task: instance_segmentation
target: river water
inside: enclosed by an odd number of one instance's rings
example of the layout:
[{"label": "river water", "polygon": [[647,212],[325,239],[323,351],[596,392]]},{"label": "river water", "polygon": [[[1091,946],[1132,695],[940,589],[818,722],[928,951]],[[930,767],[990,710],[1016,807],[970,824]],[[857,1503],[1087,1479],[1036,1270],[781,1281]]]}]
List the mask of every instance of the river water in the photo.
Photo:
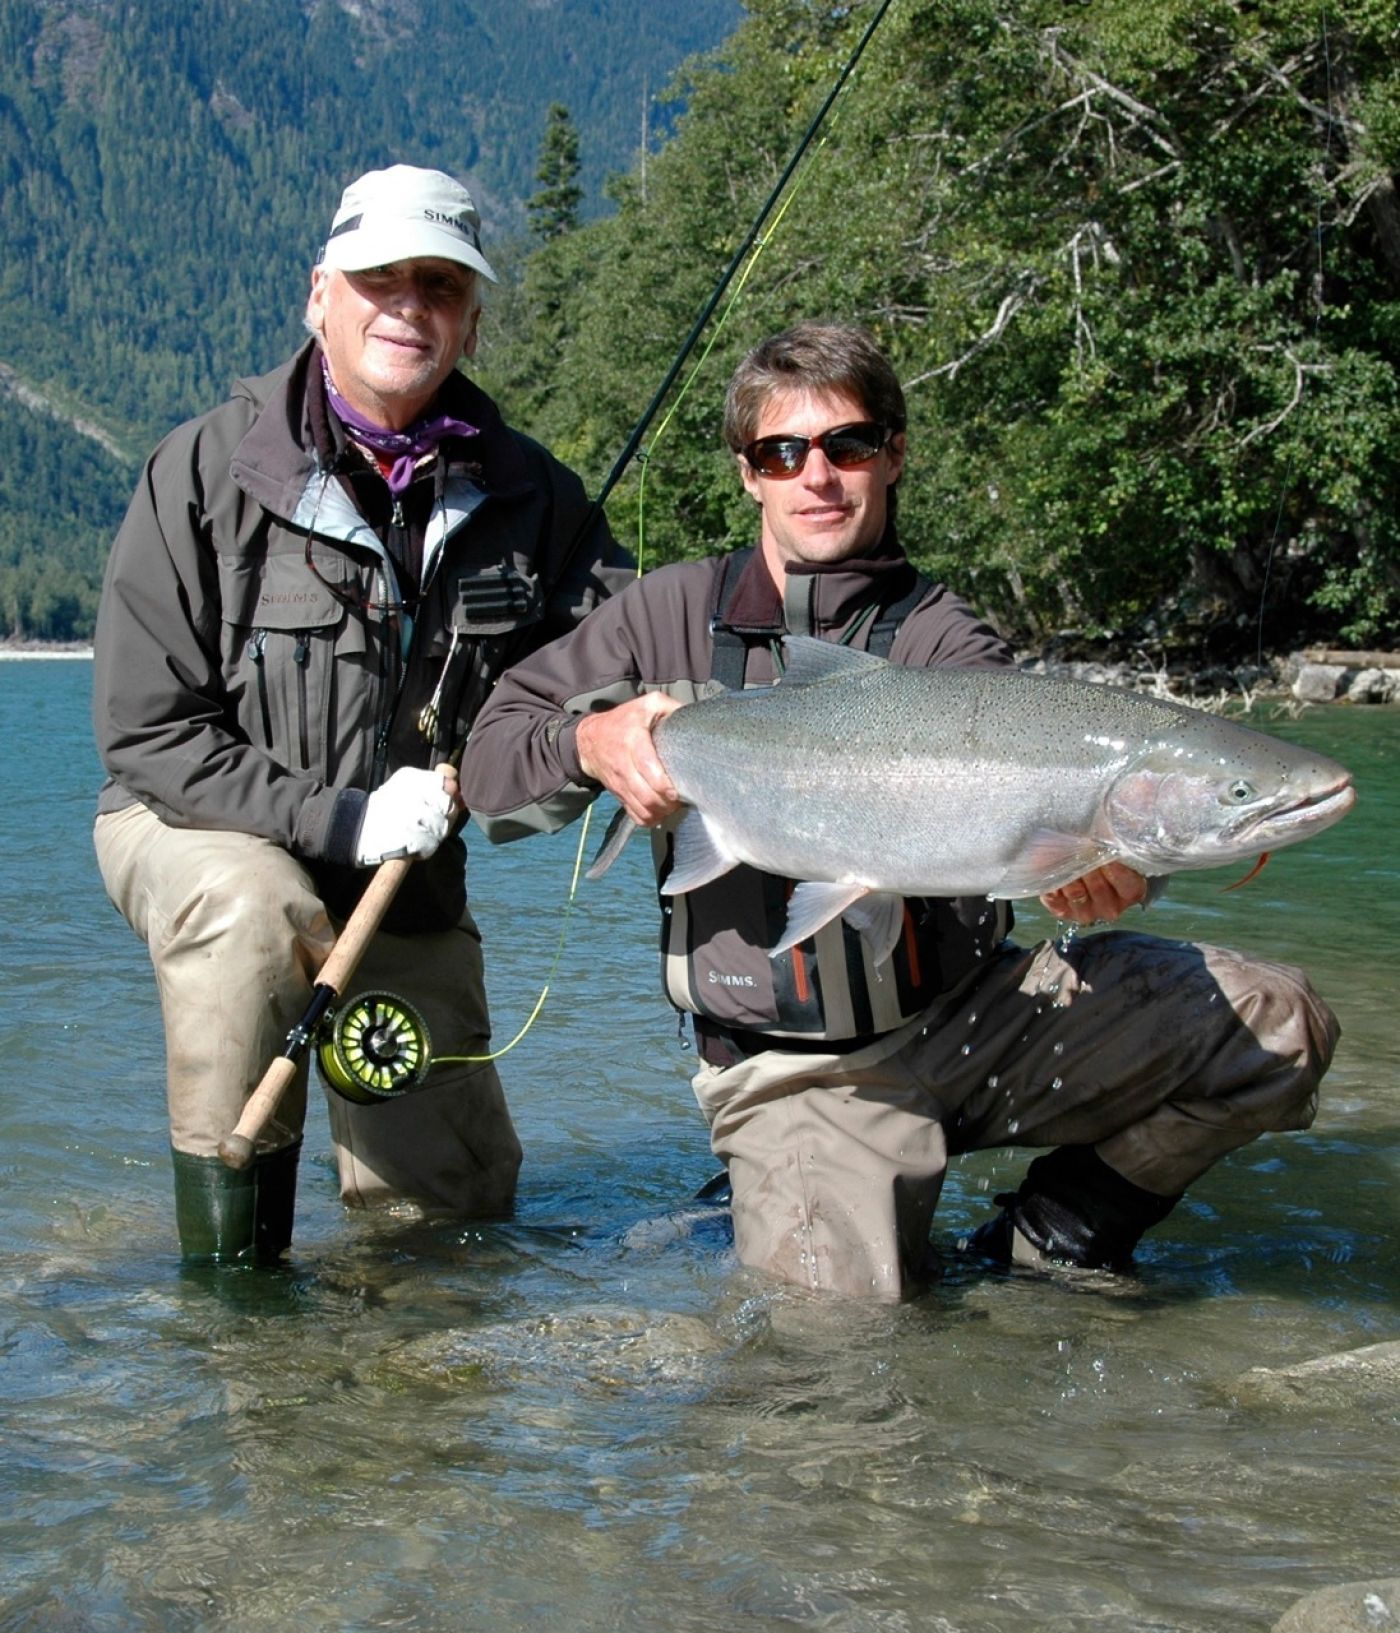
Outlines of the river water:
[{"label": "river water", "polygon": [[[1040,1633],[1046,1629],[1225,1633],[1268,1629],[1297,1597],[1331,1583],[1399,1573],[1400,1409],[1390,1396],[1255,1388],[1245,1374],[1400,1337],[1397,840],[1400,712],[1335,709],[1258,724],[1325,749],[1354,769],[1361,797],[1351,817],[1228,896],[1219,872],[1180,879],[1152,919],[1167,934],[1221,940],[1306,964],[1342,1018],[1345,1037],[1311,1132],[1265,1139],[1216,1167],[1144,1248],[1137,1283],[1004,1278],[953,1266],[940,1287],[901,1307],[821,1299],[767,1285],[734,1267],[724,1213],[688,1201],[713,1170],[673,1017],[659,998],[644,846],[579,894],[541,1019],[501,1064],[528,1156],[516,1219],[467,1229],[346,1213],[336,1196],[322,1107],[311,1114],[291,1266],[284,1274],[182,1272],[175,1251],[157,1010],[144,952],[102,897],[87,835],[98,773],[87,726],[88,663],[27,660],[0,664],[6,774],[0,784],[4,1087],[0,1094],[0,1630],[567,1630],[571,1633],[809,1629],[867,1633]],[[473,896],[487,936],[498,1043],[514,1036],[552,970],[578,832],[472,855]],[[987,1153],[954,1169],[935,1226],[945,1248],[986,1216],[988,1192],[1014,1180],[1025,1159]]]}]

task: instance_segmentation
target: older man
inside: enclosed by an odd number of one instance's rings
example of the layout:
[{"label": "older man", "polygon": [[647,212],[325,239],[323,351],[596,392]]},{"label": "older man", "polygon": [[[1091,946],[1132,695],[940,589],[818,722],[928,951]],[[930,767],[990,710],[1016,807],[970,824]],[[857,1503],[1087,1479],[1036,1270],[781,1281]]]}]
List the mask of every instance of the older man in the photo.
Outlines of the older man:
[{"label": "older man", "polygon": [[[982,899],[908,901],[904,933],[888,963],[873,970],[854,931],[837,919],[775,959],[790,883],[744,866],[663,903],[664,979],[671,1002],[692,1016],[702,1067],[693,1084],[731,1183],[736,1244],[743,1262],[812,1288],[895,1295],[919,1283],[948,1154],[993,1146],[1048,1147],[974,1242],[999,1262],[1125,1268],[1142,1233],[1167,1215],[1186,1186],[1221,1156],[1266,1130],[1306,1127],[1337,1036],[1334,1019],[1298,972],[1225,951],[1116,932],[1023,949],[1009,941],[1010,910]],[[725,434],[761,520],[757,550],[655,570],[607,604],[583,626],[506,674],[477,724],[463,770],[463,792],[478,822],[498,840],[561,825],[606,787],[640,824],[666,824],[678,801],[650,737],[660,716],[717,688],[771,683],[781,637],[801,633],[881,652],[902,665],[974,667],[1009,663],[1006,645],[949,590],[921,579],[902,552],[893,527],[894,494],[907,454],[904,399],[893,370],[861,329],[805,323],[758,346],[737,369],[726,401]],[[1112,921],[1147,895],[1143,878],[1114,863],[1044,898],[1048,907],[1073,922]],[[662,881],[673,862],[668,824],[653,845]]]},{"label": "older man", "polygon": [[494,280],[468,190],[445,173],[401,165],[364,174],[345,190],[312,280],[305,319],[313,337],[274,373],[238,383],[229,401],[171,433],[152,454],[111,552],[96,633],[94,727],[108,776],[94,837],[107,892],[149,948],[162,1004],[179,1238],[187,1259],[273,1259],[289,1244],[305,1103],[304,1072],[242,1173],[223,1166],[216,1149],[307,1003],[317,970],[375,866],[389,856],[418,858],[357,974],[355,990],[385,985],[421,1015],[436,1054],[458,1059],[431,1071],[421,1091],[371,1104],[330,1095],[331,1128],[347,1203],[404,1199],[469,1215],[504,1213],[512,1202],[521,1152],[489,1052],[479,936],[466,904],[459,803],[450,765],[495,674],[577,620],[632,574],[575,477],[503,418],[456,367],[477,350],[481,280]]}]

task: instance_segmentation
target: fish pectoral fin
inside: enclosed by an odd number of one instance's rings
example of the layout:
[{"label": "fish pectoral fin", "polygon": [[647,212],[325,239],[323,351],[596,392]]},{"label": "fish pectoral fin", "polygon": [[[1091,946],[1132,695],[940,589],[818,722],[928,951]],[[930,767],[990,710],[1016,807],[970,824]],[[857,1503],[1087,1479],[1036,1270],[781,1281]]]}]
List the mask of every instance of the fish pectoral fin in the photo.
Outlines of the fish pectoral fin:
[{"label": "fish pectoral fin", "polygon": [[1084,834],[1071,834],[1043,828],[1033,831],[1021,852],[1006,868],[992,895],[1001,898],[1036,896],[1058,888],[1117,858],[1116,848]]},{"label": "fish pectoral fin", "polygon": [[628,817],[624,808],[619,807],[611,820],[592,863],[586,871],[585,877],[590,880],[598,879],[607,871],[620,854],[638,825]]},{"label": "fish pectoral fin", "polygon": [[738,866],[738,861],[727,852],[716,838],[701,812],[693,807],[686,814],[675,833],[673,844],[673,865],[660,889],[663,895],[678,895],[693,890],[722,876]]},{"label": "fish pectoral fin", "polygon": [[869,948],[875,965],[881,965],[889,959],[897,946],[904,928],[905,904],[903,897],[885,892],[874,892],[847,906],[844,915],[845,921],[861,935]]},{"label": "fish pectoral fin", "polygon": [[804,881],[796,885],[787,905],[787,922],[782,937],[769,951],[769,957],[775,957],[813,935],[831,920],[845,914],[852,905],[869,894],[869,887],[858,883],[838,883],[822,881]]}]

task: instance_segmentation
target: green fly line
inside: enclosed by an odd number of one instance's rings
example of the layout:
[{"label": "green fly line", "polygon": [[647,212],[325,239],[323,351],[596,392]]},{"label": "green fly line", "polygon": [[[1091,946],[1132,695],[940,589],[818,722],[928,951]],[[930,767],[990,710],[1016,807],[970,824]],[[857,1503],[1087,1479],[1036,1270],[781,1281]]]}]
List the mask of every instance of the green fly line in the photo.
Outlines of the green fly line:
[{"label": "green fly line", "polygon": [[[745,285],[781,224],[783,217],[797,195],[812,166],[809,159],[785,196],[774,220],[772,229],[757,239],[734,289],[697,360],[660,422],[650,450],[638,452],[639,466],[637,532],[637,572],[639,577],[644,573],[645,539],[645,490],[651,452],[665,433],[686,395],[699,376],[743,294]],[[829,138],[824,134],[816,150],[818,154]]]},{"label": "green fly line", "polygon": [[483,1055],[440,1055],[433,1058],[435,1064],[458,1063],[484,1063],[496,1060],[510,1051],[524,1038],[543,1009],[564,950],[569,922],[575,902],[592,810],[591,804],[584,814],[571,878],[553,958],[540,993],[529,1015],[514,1037],[498,1050]]}]

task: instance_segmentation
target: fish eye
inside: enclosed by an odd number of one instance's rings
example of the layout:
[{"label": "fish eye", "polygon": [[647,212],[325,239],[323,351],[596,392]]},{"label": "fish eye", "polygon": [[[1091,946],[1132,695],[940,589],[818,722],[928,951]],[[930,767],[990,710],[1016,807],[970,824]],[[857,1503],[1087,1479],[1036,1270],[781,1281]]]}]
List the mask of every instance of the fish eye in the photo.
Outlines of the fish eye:
[{"label": "fish eye", "polygon": [[1243,778],[1239,778],[1230,783],[1226,791],[1226,799],[1232,804],[1244,804],[1254,799],[1256,795],[1256,790],[1253,785]]}]

